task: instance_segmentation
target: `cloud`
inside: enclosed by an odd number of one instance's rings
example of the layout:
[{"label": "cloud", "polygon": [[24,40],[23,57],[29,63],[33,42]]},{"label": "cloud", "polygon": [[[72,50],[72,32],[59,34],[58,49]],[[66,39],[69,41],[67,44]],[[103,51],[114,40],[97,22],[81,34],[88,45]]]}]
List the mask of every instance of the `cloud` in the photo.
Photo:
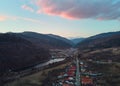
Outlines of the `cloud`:
[{"label": "cloud", "polygon": [[14,17],[20,20],[22,20],[35,23],[44,24],[44,23],[39,20],[31,18],[21,17]]},{"label": "cloud", "polygon": [[46,23],[44,23],[39,20],[31,18],[24,17],[16,16],[12,16],[4,15],[0,15],[0,21],[4,21],[11,20],[15,21],[18,20],[22,20],[35,23],[44,24]]},{"label": "cloud", "polygon": [[31,7],[27,5],[22,5],[21,8],[28,11],[33,12],[34,12],[34,9]]},{"label": "cloud", "polygon": [[1,16],[0,14],[0,21],[4,21],[8,18],[5,16]]},{"label": "cloud", "polygon": [[120,18],[120,0],[36,0],[36,5],[38,8],[38,12],[43,12],[44,14],[53,15],[59,16],[70,19],[87,19],[89,18],[101,20],[119,20]]}]

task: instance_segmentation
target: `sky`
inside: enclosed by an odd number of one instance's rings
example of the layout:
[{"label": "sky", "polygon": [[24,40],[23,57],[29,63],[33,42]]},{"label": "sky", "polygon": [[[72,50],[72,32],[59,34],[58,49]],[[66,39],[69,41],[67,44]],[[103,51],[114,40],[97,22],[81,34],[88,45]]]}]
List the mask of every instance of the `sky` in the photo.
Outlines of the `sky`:
[{"label": "sky", "polygon": [[101,33],[117,31],[120,31],[120,0],[0,0],[0,32],[16,32],[31,31],[40,33],[49,34],[49,33],[58,35],[66,37],[87,37]]}]

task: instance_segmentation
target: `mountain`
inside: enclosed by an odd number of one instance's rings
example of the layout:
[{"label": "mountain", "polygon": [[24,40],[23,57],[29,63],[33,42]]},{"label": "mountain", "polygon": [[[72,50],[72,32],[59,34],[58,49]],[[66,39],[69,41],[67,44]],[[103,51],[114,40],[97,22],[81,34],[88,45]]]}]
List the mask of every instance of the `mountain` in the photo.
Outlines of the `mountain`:
[{"label": "mountain", "polygon": [[32,32],[25,32],[21,33],[18,33],[18,35],[27,40],[31,42],[37,46],[39,47],[43,46],[41,47],[51,49],[52,47],[52,49],[56,48],[65,49],[63,48],[68,48],[72,47],[72,45],[70,41],[62,37],[53,35],[47,35],[49,34],[45,35],[47,34],[43,34]]},{"label": "mountain", "polygon": [[70,45],[74,45],[74,43],[70,40],[66,38],[56,35],[52,34],[46,34],[49,36],[53,38],[58,39],[67,43]]},{"label": "mountain", "polygon": [[88,38],[77,44],[76,47],[77,47],[82,50],[83,49],[99,49],[104,48],[119,47],[120,45],[120,31],[116,32],[112,32],[99,34]]},{"label": "mountain", "polygon": [[8,72],[10,70],[14,71],[23,69],[24,68],[28,67],[41,63],[45,61],[48,61],[50,59],[50,55],[48,50],[43,48],[38,47],[31,42],[25,39],[14,33],[6,33],[4,34],[0,34],[0,76],[3,73]]},{"label": "mountain", "polygon": [[28,67],[32,66],[36,64],[41,63],[50,59],[50,56],[49,49],[61,48],[63,49],[72,47],[72,42],[67,39],[56,35],[48,34],[43,34],[32,32],[15,33],[10,32],[8,33],[0,33],[0,73],[7,72],[9,70],[20,70],[25,68]]},{"label": "mountain", "polygon": [[81,42],[86,38],[75,38],[73,39],[69,39],[75,44],[76,44]]}]

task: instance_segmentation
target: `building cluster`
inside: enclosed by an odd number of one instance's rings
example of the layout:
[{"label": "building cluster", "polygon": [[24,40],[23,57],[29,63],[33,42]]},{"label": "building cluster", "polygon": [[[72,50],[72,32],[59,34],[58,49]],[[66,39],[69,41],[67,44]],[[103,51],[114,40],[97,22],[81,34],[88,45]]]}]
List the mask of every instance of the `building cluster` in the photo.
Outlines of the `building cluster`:
[{"label": "building cluster", "polygon": [[65,71],[61,73],[57,76],[57,81],[53,83],[53,86],[75,86],[75,77],[76,73],[75,75],[76,71],[76,67],[75,64],[71,64],[71,65],[66,67]]},{"label": "building cluster", "polygon": [[[76,75],[77,75],[76,72],[77,69],[76,62],[73,63],[65,68],[64,73],[63,71],[58,74],[60,75],[56,76],[56,78],[55,82],[52,83],[52,86],[77,86]],[[95,86],[94,81],[93,75],[95,78],[96,75],[87,71],[86,69],[86,65],[82,62],[80,62],[79,65],[80,71],[79,69],[80,73],[80,76],[79,74],[80,80],[81,81],[79,81],[81,86]]]}]

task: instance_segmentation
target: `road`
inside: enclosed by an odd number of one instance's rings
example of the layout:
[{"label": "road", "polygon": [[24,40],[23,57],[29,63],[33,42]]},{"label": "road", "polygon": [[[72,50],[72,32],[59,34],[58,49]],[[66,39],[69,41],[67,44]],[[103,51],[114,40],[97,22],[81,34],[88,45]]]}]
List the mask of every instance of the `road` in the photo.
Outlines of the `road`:
[{"label": "road", "polygon": [[80,72],[79,65],[79,61],[77,57],[76,60],[76,68],[77,66],[76,73],[76,86],[81,86],[80,79]]}]

